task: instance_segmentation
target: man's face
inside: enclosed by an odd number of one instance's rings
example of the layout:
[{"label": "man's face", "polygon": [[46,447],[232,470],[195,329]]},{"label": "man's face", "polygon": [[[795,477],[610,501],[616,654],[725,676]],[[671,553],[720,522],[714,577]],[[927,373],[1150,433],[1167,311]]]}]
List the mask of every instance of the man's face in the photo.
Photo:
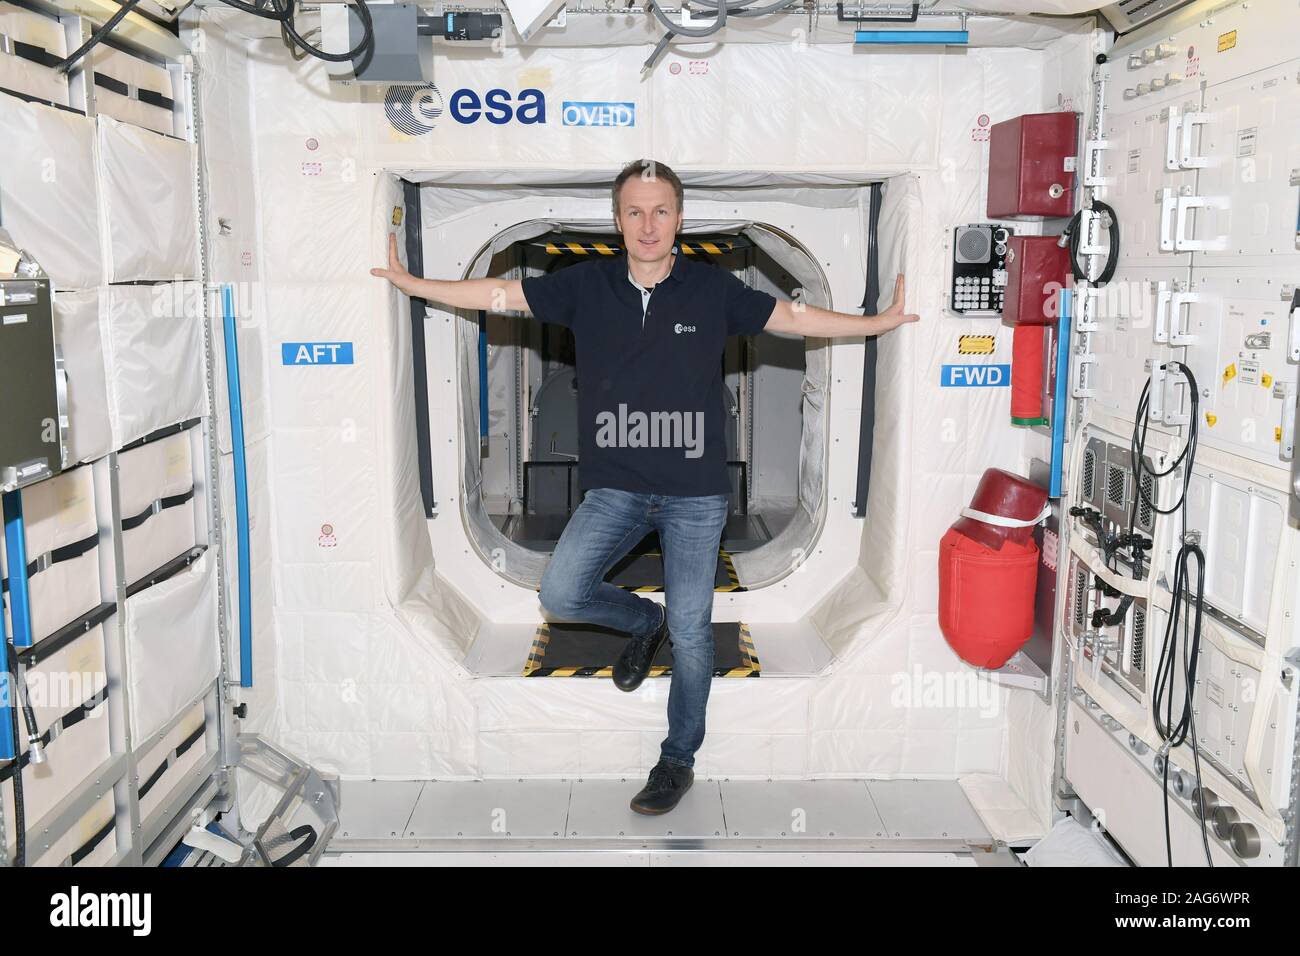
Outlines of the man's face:
[{"label": "man's face", "polygon": [[674,238],[682,226],[682,217],[672,185],[661,179],[647,179],[632,177],[623,184],[619,195],[617,225],[622,235],[629,257],[646,262],[661,261],[671,253]]}]

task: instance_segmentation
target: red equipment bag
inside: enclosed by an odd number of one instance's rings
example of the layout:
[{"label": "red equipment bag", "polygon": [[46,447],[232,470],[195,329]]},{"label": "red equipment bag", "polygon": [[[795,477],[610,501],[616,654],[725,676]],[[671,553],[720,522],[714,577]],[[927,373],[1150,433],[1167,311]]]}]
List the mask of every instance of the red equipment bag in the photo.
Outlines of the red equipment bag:
[{"label": "red equipment bag", "polygon": [[939,624],[947,642],[962,659],[980,668],[1000,668],[1032,637],[1039,553],[1032,530],[1051,513],[1046,490],[1026,479],[999,469],[987,469],[970,504],[942,538],[939,555]]}]

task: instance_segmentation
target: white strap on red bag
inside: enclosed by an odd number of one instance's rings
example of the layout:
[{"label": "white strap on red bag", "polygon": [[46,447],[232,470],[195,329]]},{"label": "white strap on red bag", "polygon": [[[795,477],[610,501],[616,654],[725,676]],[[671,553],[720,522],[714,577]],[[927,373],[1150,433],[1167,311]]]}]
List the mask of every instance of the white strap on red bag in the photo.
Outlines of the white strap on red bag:
[{"label": "white strap on red bag", "polygon": [[1026,528],[1035,526],[1046,520],[1051,514],[1051,503],[1047,502],[1037,517],[1030,519],[1021,519],[1002,516],[979,511],[969,507],[963,508],[960,513],[962,517],[973,519],[993,526],[1007,528]]}]

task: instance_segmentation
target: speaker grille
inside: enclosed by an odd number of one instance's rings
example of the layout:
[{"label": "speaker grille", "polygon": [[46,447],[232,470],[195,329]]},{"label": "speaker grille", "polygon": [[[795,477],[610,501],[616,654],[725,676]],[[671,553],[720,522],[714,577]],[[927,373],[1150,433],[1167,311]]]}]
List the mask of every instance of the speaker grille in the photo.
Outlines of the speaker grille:
[{"label": "speaker grille", "polygon": [[1153,511],[1152,505],[1156,500],[1155,478],[1149,473],[1143,473],[1141,486],[1143,493],[1139,499],[1137,520],[1139,525],[1148,532],[1152,531]]},{"label": "speaker grille", "polygon": [[1126,473],[1124,469],[1114,466],[1108,466],[1107,473],[1106,495],[1107,501],[1111,504],[1122,507],[1126,504],[1125,497],[1125,483]]},{"label": "speaker grille", "polygon": [[1145,609],[1138,607],[1133,608],[1133,625],[1130,652],[1130,667],[1135,670],[1144,671],[1144,650],[1146,615]]},{"label": "speaker grille", "polygon": [[1081,497],[1086,500],[1092,501],[1095,493],[1096,463],[1096,454],[1091,448],[1085,451],[1083,463]]},{"label": "speaker grille", "polygon": [[957,238],[957,261],[965,263],[983,263],[989,261],[992,242],[992,236],[990,230],[974,228],[969,228],[960,231]]},{"label": "speaker grille", "polygon": [[1086,621],[1086,610],[1088,591],[1088,574],[1086,569],[1079,569],[1076,573],[1074,595],[1074,621],[1076,628],[1083,628]]}]

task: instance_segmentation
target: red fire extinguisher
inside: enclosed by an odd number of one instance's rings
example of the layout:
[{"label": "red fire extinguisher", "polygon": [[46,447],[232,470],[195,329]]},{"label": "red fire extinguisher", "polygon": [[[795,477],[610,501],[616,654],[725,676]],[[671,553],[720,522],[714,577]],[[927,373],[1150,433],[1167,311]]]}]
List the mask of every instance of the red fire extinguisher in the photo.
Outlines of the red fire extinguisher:
[{"label": "red fire extinguisher", "polygon": [[939,624],[947,642],[962,659],[980,668],[999,668],[1032,637],[1039,553],[1032,529],[1050,515],[1047,491],[1025,478],[999,469],[987,469],[983,475],[970,504],[942,538],[939,551]]}]

